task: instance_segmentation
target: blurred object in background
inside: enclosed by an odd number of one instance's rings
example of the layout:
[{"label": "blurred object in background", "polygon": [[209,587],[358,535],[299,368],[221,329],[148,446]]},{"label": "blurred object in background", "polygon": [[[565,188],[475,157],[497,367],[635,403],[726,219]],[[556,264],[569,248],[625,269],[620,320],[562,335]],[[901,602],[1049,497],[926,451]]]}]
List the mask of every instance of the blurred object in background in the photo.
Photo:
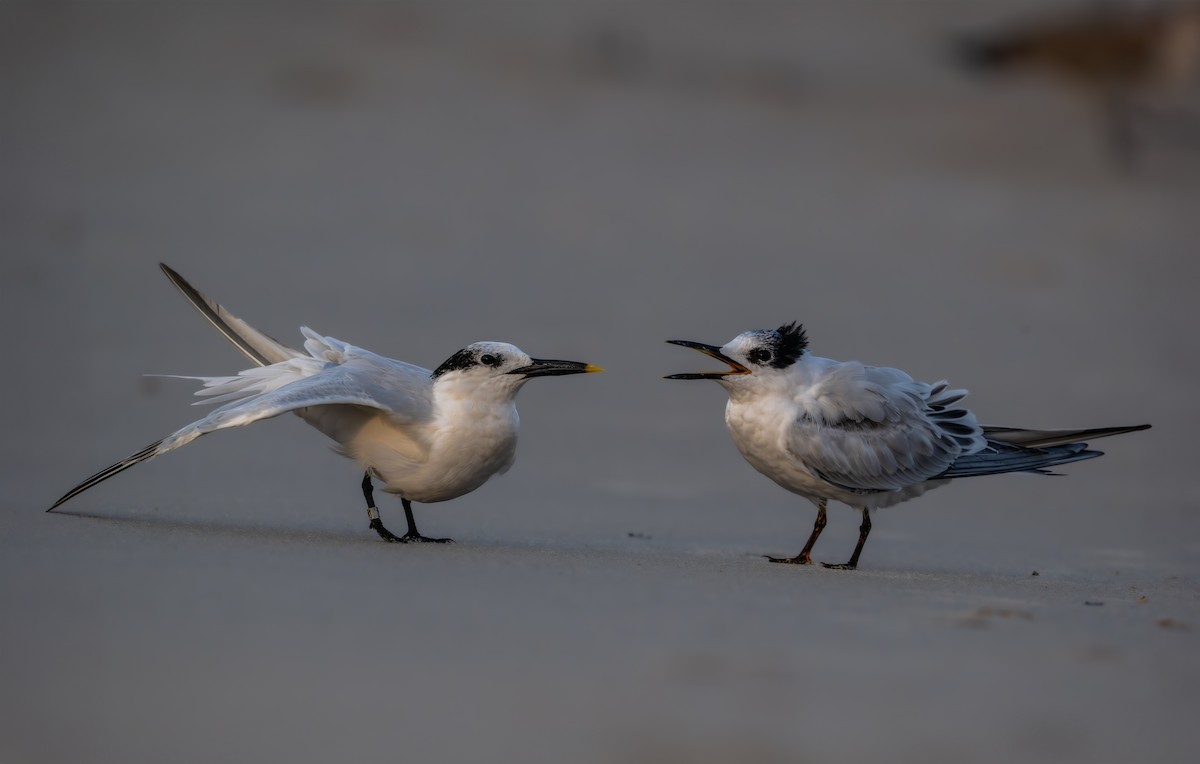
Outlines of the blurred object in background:
[{"label": "blurred object in background", "polygon": [[1127,168],[1135,164],[1148,128],[1154,135],[1200,145],[1200,89],[1200,3],[1132,7],[1097,1],[1089,11],[1016,23],[1006,30],[965,36],[957,41],[958,61],[973,70],[991,72],[1027,71],[1055,76],[1080,88],[1100,105],[1109,148],[1117,161]]}]

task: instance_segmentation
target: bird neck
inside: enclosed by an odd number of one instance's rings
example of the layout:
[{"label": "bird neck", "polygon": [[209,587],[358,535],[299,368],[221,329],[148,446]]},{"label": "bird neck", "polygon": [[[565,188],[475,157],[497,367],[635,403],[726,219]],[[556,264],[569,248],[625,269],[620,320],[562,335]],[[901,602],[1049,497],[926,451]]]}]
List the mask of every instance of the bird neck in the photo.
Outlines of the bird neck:
[{"label": "bird neck", "polygon": [[440,411],[446,413],[459,411],[465,414],[492,409],[506,409],[515,408],[515,397],[523,382],[514,377],[511,381],[494,378],[481,381],[479,380],[450,377],[437,380],[433,389],[434,407]]}]

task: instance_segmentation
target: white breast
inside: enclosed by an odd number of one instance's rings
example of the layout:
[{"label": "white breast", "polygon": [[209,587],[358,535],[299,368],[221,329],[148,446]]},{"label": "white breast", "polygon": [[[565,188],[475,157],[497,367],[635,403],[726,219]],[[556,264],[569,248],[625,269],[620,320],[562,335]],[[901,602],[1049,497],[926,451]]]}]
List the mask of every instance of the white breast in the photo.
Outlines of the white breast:
[{"label": "white breast", "polygon": [[483,406],[461,403],[439,406],[434,421],[420,427],[397,427],[382,416],[373,419],[343,450],[383,481],[382,489],[420,503],[438,502],[453,499],[477,489],[493,475],[507,470],[514,460],[519,422],[515,404]]},{"label": "white breast", "polygon": [[789,453],[786,447],[788,431],[797,414],[795,403],[778,396],[772,396],[751,403],[730,398],[726,408],[726,423],[735,444],[745,459],[758,471],[786,489],[816,502],[823,497],[829,497],[829,486],[815,476]]}]

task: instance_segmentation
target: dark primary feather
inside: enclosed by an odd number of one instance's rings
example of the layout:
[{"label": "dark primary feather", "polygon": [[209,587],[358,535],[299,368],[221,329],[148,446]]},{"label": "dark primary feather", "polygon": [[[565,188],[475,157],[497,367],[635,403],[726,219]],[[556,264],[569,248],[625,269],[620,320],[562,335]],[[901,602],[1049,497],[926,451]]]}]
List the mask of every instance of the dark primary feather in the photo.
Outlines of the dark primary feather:
[{"label": "dark primary feather", "polygon": [[90,477],[66,493],[51,506],[46,512],[52,511],[59,506],[73,497],[129,468],[154,456],[163,440],[159,440],[140,451],[110,466]]},{"label": "dark primary feather", "polygon": [[987,440],[1027,447],[1046,447],[1071,443],[1084,442],[1100,438],[1149,429],[1151,425],[1143,424],[1134,426],[1114,427],[1068,430],[1046,430],[991,426],[983,425],[983,432]]},{"label": "dark primary feather", "polygon": [[[164,263],[160,263],[160,268],[171,282],[210,323],[245,355],[260,366],[265,366],[299,353],[251,328],[216,302],[208,298],[197,290],[180,275]],[[85,480],[58,499],[46,512],[52,511],[73,497],[106,480],[156,455],[164,439],[154,442],[142,450],[108,467]],[[261,344],[257,347],[251,340],[256,333]],[[245,328],[239,332],[239,326]],[[273,347],[266,343],[273,343]]]},{"label": "dark primary feather", "polygon": [[[285,346],[267,335],[247,325],[240,319],[232,314],[221,305],[198,291],[179,274],[164,263],[160,263],[160,268],[171,282],[210,323],[245,355],[261,367],[303,354]],[[252,341],[259,338],[258,344]]]},{"label": "dark primary feather", "polygon": [[1008,427],[984,426],[983,431],[989,445],[985,450],[958,458],[939,478],[954,478],[1027,471],[1045,474],[1057,474],[1048,471],[1050,467],[1093,458],[1103,455],[1101,451],[1089,450],[1085,441],[1148,429],[1150,424],[1145,425],[1069,430],[1037,430]]}]

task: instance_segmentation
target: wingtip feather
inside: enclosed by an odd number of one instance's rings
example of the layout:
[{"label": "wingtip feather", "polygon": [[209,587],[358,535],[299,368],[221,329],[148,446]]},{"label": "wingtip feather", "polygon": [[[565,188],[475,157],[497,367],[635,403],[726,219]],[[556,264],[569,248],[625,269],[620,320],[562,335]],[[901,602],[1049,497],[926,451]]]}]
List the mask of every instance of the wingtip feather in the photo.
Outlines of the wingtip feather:
[{"label": "wingtip feather", "polygon": [[282,344],[238,318],[217,302],[206,296],[193,286],[177,272],[160,261],[159,266],[168,279],[209,323],[245,355],[257,365],[263,366],[303,354]]},{"label": "wingtip feather", "polygon": [[52,511],[67,501],[94,486],[156,455],[164,440],[159,440],[140,451],[98,472],[71,489],[56,501],[46,512]]}]

